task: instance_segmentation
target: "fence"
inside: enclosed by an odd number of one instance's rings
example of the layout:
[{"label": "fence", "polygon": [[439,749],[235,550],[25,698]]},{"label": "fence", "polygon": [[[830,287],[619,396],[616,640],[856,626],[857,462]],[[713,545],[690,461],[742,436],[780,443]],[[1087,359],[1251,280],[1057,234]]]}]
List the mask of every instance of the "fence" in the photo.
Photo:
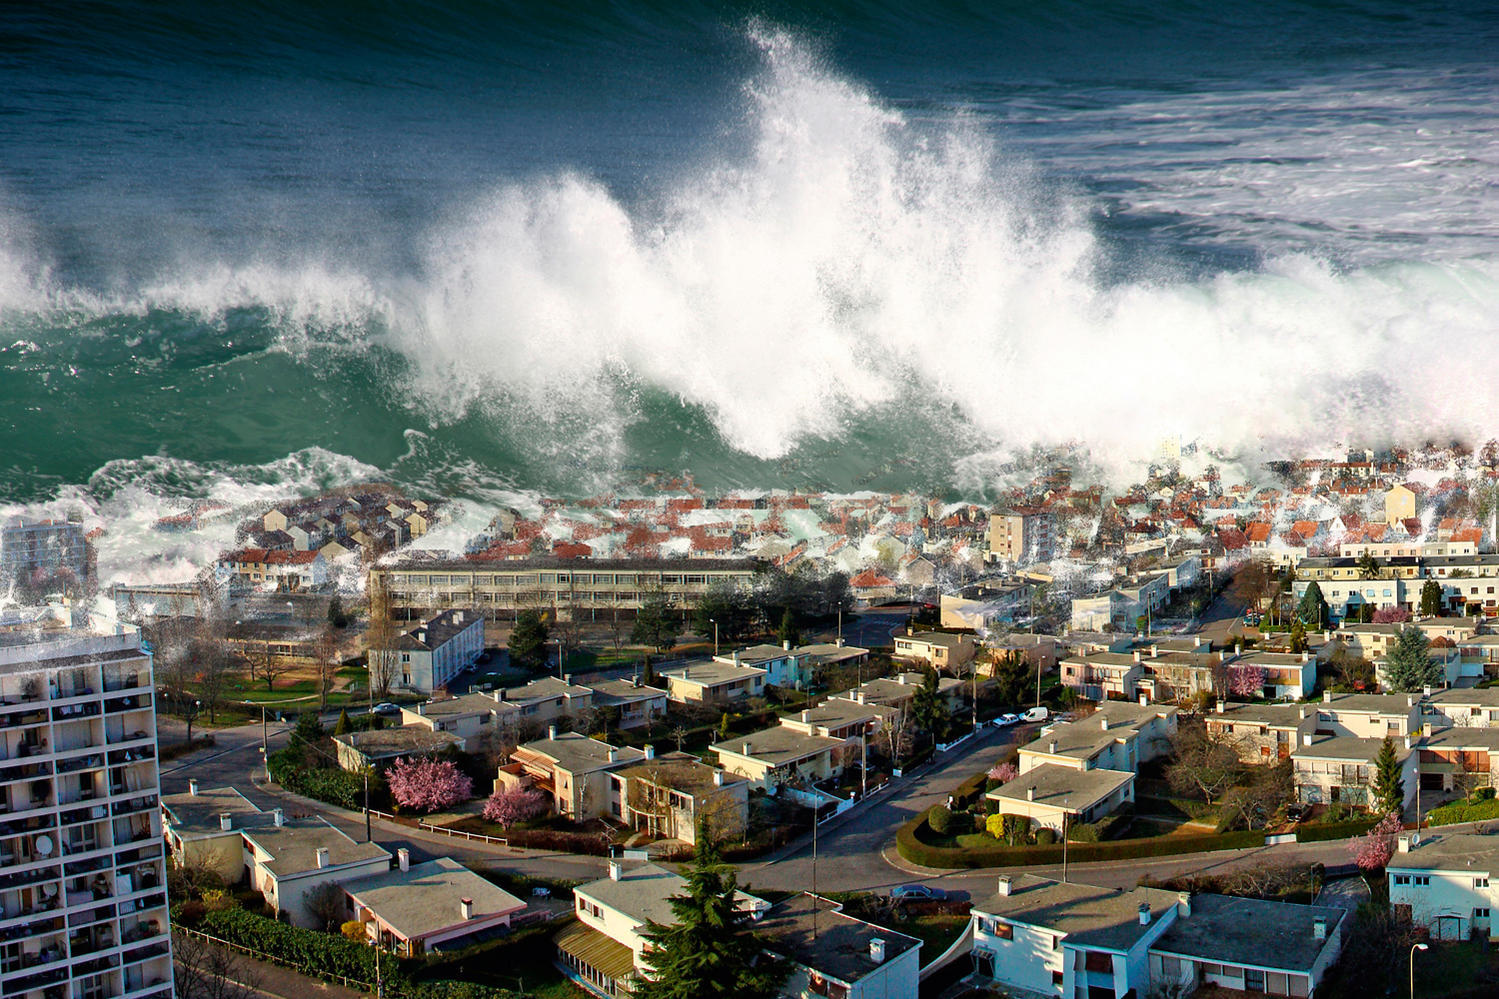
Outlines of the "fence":
[{"label": "fence", "polygon": [[172,931],[269,963],[288,968],[303,974],[314,976],[363,992],[373,993],[375,988],[374,984],[344,977],[315,967],[305,967],[275,956],[188,928],[174,925]]},{"label": "fence", "polygon": [[[508,839],[504,837],[497,837],[460,830],[456,830],[417,820],[413,823],[416,828],[470,841],[476,841],[509,848]],[[366,809],[367,814],[374,818],[405,825],[413,825],[412,820],[374,809]]]}]

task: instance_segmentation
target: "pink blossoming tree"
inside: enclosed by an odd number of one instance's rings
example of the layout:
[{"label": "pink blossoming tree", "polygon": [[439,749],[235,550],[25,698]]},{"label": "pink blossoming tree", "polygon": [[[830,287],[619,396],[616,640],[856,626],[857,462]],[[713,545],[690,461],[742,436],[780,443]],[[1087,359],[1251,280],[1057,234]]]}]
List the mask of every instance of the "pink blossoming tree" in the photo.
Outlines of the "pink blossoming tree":
[{"label": "pink blossoming tree", "polygon": [[484,806],[483,817],[507,829],[514,824],[544,815],[550,807],[547,797],[543,792],[529,788],[508,788],[497,787]]},{"label": "pink blossoming tree", "polygon": [[1395,852],[1396,838],[1403,827],[1400,816],[1393,812],[1386,816],[1363,837],[1349,842],[1349,851],[1364,877],[1373,886],[1372,877],[1384,869]]},{"label": "pink blossoming tree", "polygon": [[1376,610],[1372,616],[1373,623],[1402,623],[1409,622],[1412,616],[1410,611],[1402,607],[1390,607]]},{"label": "pink blossoming tree", "polygon": [[393,798],[400,807],[428,813],[458,804],[472,797],[472,782],[452,761],[401,758],[396,760],[385,776]]},{"label": "pink blossoming tree", "polygon": [[1230,668],[1229,685],[1230,692],[1236,697],[1256,697],[1261,694],[1265,683],[1266,675],[1265,671],[1262,667],[1251,665]]},{"label": "pink blossoming tree", "polygon": [[1006,762],[997,765],[989,770],[986,775],[989,779],[997,781],[1002,784],[1010,782],[1018,776],[1018,771],[1015,763]]}]

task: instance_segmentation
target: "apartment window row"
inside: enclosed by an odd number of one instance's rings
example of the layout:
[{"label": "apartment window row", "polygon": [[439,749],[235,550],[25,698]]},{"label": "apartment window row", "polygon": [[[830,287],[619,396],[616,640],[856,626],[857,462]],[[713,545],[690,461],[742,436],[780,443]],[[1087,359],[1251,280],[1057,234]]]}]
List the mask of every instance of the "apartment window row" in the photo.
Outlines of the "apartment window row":
[{"label": "apartment window row", "polygon": [[1430,875],[1408,875],[1398,874],[1393,876],[1393,882],[1396,886],[1413,887],[1429,887],[1430,883]]}]

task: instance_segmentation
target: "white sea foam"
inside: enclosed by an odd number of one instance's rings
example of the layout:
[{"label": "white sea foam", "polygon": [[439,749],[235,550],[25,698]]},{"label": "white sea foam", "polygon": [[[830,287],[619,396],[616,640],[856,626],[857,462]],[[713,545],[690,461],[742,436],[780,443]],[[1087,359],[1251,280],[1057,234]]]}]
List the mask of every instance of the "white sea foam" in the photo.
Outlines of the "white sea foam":
[{"label": "white sea foam", "polygon": [[[1499,405],[1480,368],[1459,358],[1484,355],[1499,339],[1499,256],[1413,255],[1346,269],[1309,254],[1273,256],[1257,269],[1195,279],[1153,262],[1131,281],[1108,278],[1085,198],[1048,188],[1027,165],[964,116],[914,119],[827,67],[790,35],[756,28],[765,66],[744,88],[745,115],[721,155],[686,164],[655,200],[627,203],[597,179],[571,172],[505,186],[461,217],[430,232],[415,275],[364,274],[356,263],[323,260],[191,265],[112,298],[52,287],[8,240],[0,237],[0,306],[125,310],[176,308],[214,317],[243,306],[269,307],[281,319],[285,346],[298,350],[312,337],[378,336],[409,358],[409,384],[392,389],[442,421],[477,411],[521,427],[527,446],[584,470],[628,464],[627,433],[642,414],[635,392],[651,386],[704,410],[731,447],[756,457],[778,458],[810,438],[840,440],[852,419],[887,419],[896,436],[913,400],[957,411],[979,439],[1003,446],[1079,440],[1099,454],[1148,455],[1166,433],[1246,450],[1456,434],[1487,437]],[[1187,204],[1206,215],[1241,187],[1299,217],[1333,204],[1346,222],[1367,206],[1366,231],[1403,226],[1394,191],[1378,191],[1379,171],[1360,168],[1356,189],[1330,190],[1338,171],[1328,164],[1309,181],[1271,156],[1208,173],[1183,165],[1177,203],[1166,184],[1139,196],[1154,211]],[[1428,169],[1424,139],[1392,153],[1405,168]],[[1138,112],[1147,136],[1179,119]]]}]

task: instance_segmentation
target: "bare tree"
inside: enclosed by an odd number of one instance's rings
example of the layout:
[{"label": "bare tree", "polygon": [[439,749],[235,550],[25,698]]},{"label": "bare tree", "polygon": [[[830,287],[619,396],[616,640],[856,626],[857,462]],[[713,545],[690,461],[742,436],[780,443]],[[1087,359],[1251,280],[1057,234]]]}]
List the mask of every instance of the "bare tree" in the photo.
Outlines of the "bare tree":
[{"label": "bare tree", "polygon": [[679,724],[672,728],[669,734],[674,741],[678,752],[682,751],[682,747],[688,734],[687,730],[683,725]]},{"label": "bare tree", "polygon": [[292,665],[287,659],[272,653],[269,641],[259,643],[247,642],[244,647],[246,659],[251,677],[265,682],[268,693],[273,691],[274,682],[292,670]]},{"label": "bare tree", "polygon": [[209,618],[200,624],[197,633],[190,644],[190,655],[195,665],[199,694],[203,708],[208,714],[210,724],[215,723],[217,709],[222,704],[234,663],[226,645],[221,621]]},{"label": "bare tree", "polygon": [[310,891],[304,897],[304,902],[307,912],[319,923],[319,928],[326,932],[335,932],[346,919],[346,908],[343,891],[336,883],[325,883]]},{"label": "bare tree", "polygon": [[324,626],[319,632],[314,645],[314,655],[317,674],[317,684],[320,711],[326,709],[328,698],[336,680],[337,673],[341,665],[337,653],[337,645],[331,626]]},{"label": "bare tree", "polygon": [[202,700],[194,686],[195,677],[192,660],[185,646],[170,647],[158,661],[157,681],[162,688],[169,710],[184,720],[187,727],[187,741],[191,744],[193,726],[202,708]]},{"label": "bare tree", "polygon": [[256,967],[227,950],[213,945],[194,935],[176,931],[172,941],[175,994],[178,999],[258,999],[261,976]]},{"label": "bare tree", "polygon": [[1199,722],[1182,722],[1171,740],[1173,761],[1166,768],[1166,776],[1173,788],[1180,792],[1202,794],[1208,805],[1233,786],[1239,774],[1240,766],[1238,754],[1232,745],[1222,737],[1210,732]]},{"label": "bare tree", "polygon": [[374,697],[387,696],[397,676],[398,662],[397,640],[400,632],[394,619],[389,591],[379,573],[372,573],[370,578],[369,601],[369,623],[365,638],[367,657],[368,680]]}]

